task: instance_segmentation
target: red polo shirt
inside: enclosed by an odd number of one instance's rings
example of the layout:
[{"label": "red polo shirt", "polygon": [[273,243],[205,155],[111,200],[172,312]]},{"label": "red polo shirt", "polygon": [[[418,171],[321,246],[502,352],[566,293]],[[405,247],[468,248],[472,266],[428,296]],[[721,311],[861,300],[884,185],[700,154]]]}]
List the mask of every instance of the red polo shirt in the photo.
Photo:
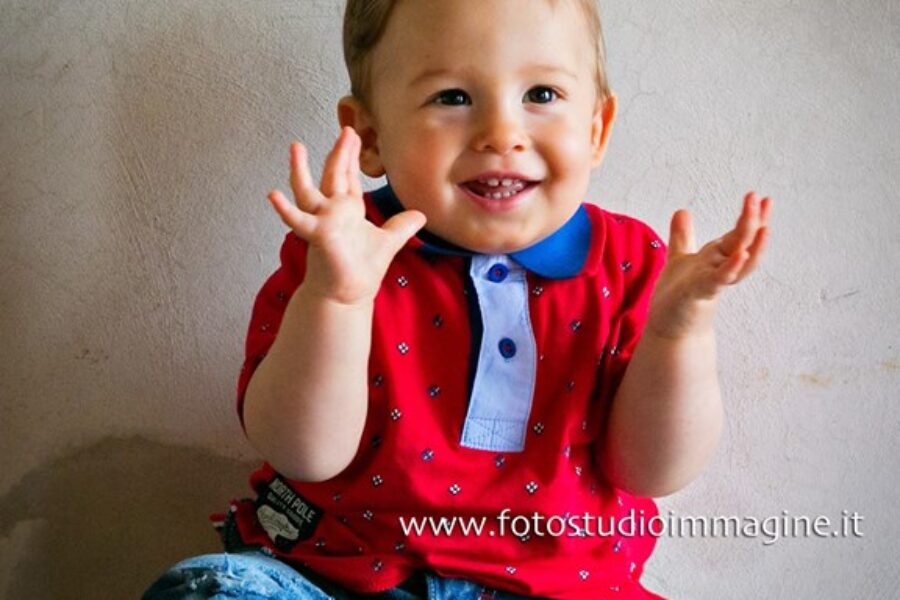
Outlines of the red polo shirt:
[{"label": "red polo shirt", "polygon": [[[281,476],[266,463],[250,477],[257,498],[233,502],[232,510],[243,543],[260,546],[286,562],[305,566],[354,591],[371,594],[397,585],[419,568],[450,578],[464,578],[524,595],[560,598],[658,598],[638,582],[656,538],[613,528],[611,518],[656,516],[655,502],[610,487],[597,468],[596,455],[607,411],[643,328],[653,285],[665,262],[666,248],[656,234],[642,222],[585,203],[563,228],[529,250],[493,260],[459,250],[425,234],[412,239],[391,264],[375,302],[366,424],[355,459],[342,473],[325,482],[303,483]],[[304,278],[306,243],[289,232],[281,249],[281,267],[265,282],[254,304],[238,388],[238,414],[249,379],[275,338],[287,302]],[[368,219],[380,225],[400,206],[389,187],[365,195]],[[504,282],[523,305],[519,319],[515,303],[491,284]],[[403,530],[415,521],[423,531]],[[486,265],[482,278],[475,266]]]}]

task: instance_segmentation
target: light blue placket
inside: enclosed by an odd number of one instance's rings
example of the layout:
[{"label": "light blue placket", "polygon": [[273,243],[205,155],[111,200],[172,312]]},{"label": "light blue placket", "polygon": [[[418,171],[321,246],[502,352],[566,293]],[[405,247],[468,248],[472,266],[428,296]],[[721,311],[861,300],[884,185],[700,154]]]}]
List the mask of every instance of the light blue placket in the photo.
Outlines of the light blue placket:
[{"label": "light blue placket", "polygon": [[525,269],[505,255],[474,255],[471,260],[470,275],[476,291],[483,324],[483,334],[469,406],[462,432],[461,445],[477,449],[513,452],[522,451],[534,392],[537,362],[536,346],[528,308],[528,288]]}]

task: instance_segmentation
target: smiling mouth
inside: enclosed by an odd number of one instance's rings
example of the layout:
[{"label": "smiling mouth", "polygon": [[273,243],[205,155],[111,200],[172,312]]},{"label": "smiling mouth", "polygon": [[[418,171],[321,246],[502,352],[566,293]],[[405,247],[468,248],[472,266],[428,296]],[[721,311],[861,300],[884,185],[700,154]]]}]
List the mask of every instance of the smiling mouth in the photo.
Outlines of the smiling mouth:
[{"label": "smiling mouth", "polygon": [[519,194],[523,191],[535,186],[538,182],[521,179],[507,178],[485,178],[463,182],[460,186],[475,195],[488,200],[503,200],[511,198]]}]

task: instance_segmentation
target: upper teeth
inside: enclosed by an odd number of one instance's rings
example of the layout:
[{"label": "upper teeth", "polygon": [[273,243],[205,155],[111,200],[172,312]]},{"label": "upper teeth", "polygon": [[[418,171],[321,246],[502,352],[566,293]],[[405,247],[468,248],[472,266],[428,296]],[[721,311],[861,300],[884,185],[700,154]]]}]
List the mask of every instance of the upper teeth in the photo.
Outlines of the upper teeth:
[{"label": "upper teeth", "polygon": [[491,178],[487,179],[483,179],[479,180],[479,182],[487,185],[493,187],[503,186],[506,187],[513,185],[513,183],[521,183],[521,180],[516,180],[505,178],[501,180],[496,178]]}]

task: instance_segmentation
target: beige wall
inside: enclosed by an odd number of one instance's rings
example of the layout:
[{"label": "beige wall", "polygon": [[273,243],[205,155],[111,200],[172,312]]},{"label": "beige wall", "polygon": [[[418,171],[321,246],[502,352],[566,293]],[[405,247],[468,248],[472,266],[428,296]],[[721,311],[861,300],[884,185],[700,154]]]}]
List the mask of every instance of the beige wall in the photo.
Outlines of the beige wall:
[{"label": "beige wall", "polygon": [[[276,262],[283,227],[264,201],[267,190],[286,184],[288,142],[297,137],[310,143],[319,165],[336,132],[334,102],[347,86],[339,52],[340,0],[109,2],[93,0],[0,0],[0,568],[0,594],[8,598],[133,598],[162,567],[180,558],[218,548],[205,517],[247,493],[246,477],[255,460],[234,416],[234,390],[252,298]],[[895,500],[900,494],[900,326],[896,315],[900,266],[900,69],[900,5],[889,0],[840,3],[829,0],[643,2],[603,1],[612,84],[622,105],[606,162],[592,183],[592,201],[645,220],[666,236],[670,214],[681,205],[692,209],[700,238],[717,235],[731,224],[743,192],[753,187],[777,198],[770,252],[761,271],[725,298],[718,323],[721,373],[727,408],[727,428],[718,455],[702,479],[661,503],[663,509],[691,515],[839,515],[842,508],[863,514],[864,539],[788,539],[765,547],[760,540],[662,539],[646,573],[647,586],[678,598],[891,598],[900,584]]]}]

